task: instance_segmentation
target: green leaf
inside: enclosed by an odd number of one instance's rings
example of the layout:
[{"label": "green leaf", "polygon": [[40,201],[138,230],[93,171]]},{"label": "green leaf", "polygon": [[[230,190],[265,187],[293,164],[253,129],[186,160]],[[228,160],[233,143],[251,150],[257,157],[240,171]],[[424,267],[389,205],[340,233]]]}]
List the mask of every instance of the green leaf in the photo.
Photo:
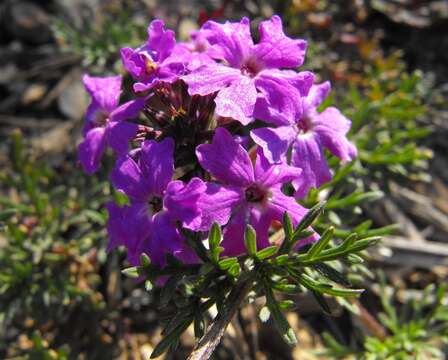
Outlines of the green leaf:
[{"label": "green leaf", "polygon": [[105,217],[104,215],[97,211],[92,210],[88,209],[84,209],[83,213],[87,218],[87,219],[91,220],[95,223],[99,224],[100,225],[105,225],[106,222]]},{"label": "green leaf", "polygon": [[121,272],[123,274],[131,278],[136,278],[140,276],[139,267],[135,266],[136,267],[131,267],[123,269]]},{"label": "green leaf", "polygon": [[320,216],[323,211],[325,206],[325,202],[321,202],[312,207],[306,214],[298,225],[295,230],[295,233],[298,233],[306,229],[313,224],[313,222],[318,218],[316,217]]},{"label": "green leaf", "polygon": [[342,244],[334,248],[331,248],[324,250],[317,256],[313,259],[308,259],[307,254],[303,254],[296,256],[295,264],[302,266],[308,266],[319,262],[323,262],[335,260],[348,255],[349,254],[359,252],[371,246],[376,245],[380,241],[380,237],[372,237],[364,239],[355,241],[351,246],[347,247]]},{"label": "green leaf", "polygon": [[256,257],[260,260],[263,260],[272,256],[276,254],[279,249],[277,246],[271,246],[261,250],[256,253]]},{"label": "green leaf", "polygon": [[204,319],[200,313],[198,312],[196,312],[194,320],[194,333],[196,338],[201,338],[204,334],[205,328],[205,324]]},{"label": "green leaf", "polygon": [[297,339],[293,330],[284,316],[281,310],[279,305],[275,299],[271,290],[268,285],[265,285],[265,293],[267,306],[270,312],[276,326],[283,338],[288,344],[292,346],[297,344]]},{"label": "green leaf", "polygon": [[351,286],[351,283],[338,271],[327,264],[325,263],[320,263],[313,265],[313,268],[319,272],[321,274],[332,281],[345,286]]},{"label": "green leaf", "polygon": [[11,219],[18,211],[17,209],[8,209],[1,212],[0,213],[0,221],[7,221]]},{"label": "green leaf", "polygon": [[282,292],[288,294],[296,294],[302,292],[302,290],[299,286],[291,284],[286,284],[276,283],[273,285],[273,289],[276,291]]},{"label": "green leaf", "polygon": [[150,280],[146,280],[145,283],[145,287],[146,291],[151,291],[153,289],[153,285],[151,281]]},{"label": "green leaf", "polygon": [[276,257],[273,261],[275,264],[280,266],[285,264],[286,263],[290,260],[290,258],[289,254],[284,254]]},{"label": "green leaf", "polygon": [[357,191],[341,199],[330,199],[325,207],[328,209],[344,208],[356,205],[360,203],[377,200],[383,197],[384,193],[380,191],[371,191],[369,192]]},{"label": "green leaf", "polygon": [[143,252],[140,256],[140,264],[145,267],[147,267],[151,265],[151,261],[148,255],[144,253]]},{"label": "green leaf", "polygon": [[354,243],[357,240],[358,236],[356,233],[352,233],[347,237],[339,247],[340,250],[345,249],[343,250],[350,248]]},{"label": "green leaf", "polygon": [[209,232],[208,243],[209,241],[209,249],[212,250],[218,247],[222,240],[222,235],[220,226],[215,221],[212,226]]},{"label": "green leaf", "polygon": [[213,263],[216,264],[219,262],[220,255],[224,250],[224,248],[219,246],[217,246],[217,247],[210,251],[210,257]]},{"label": "green leaf", "polygon": [[318,242],[314,243],[310,250],[307,252],[307,256],[311,259],[318,255],[328,244],[331,239],[333,238],[334,232],[334,227],[330,226],[321,236],[321,237]]},{"label": "green leaf", "polygon": [[284,240],[281,245],[279,251],[281,254],[284,253],[289,252],[290,246],[294,232],[291,218],[288,212],[284,212],[283,217],[283,227],[285,236]]},{"label": "green leaf", "polygon": [[160,308],[166,306],[174,296],[176,288],[177,288],[177,284],[180,278],[180,276],[171,276],[164,285],[161,290],[159,302],[159,306]]},{"label": "green leaf", "polygon": [[257,251],[256,234],[255,230],[252,226],[248,224],[246,227],[245,231],[244,240],[245,246],[249,255],[251,256],[255,256]]},{"label": "green leaf", "polygon": [[293,240],[290,244],[290,248],[292,249],[296,244],[298,240],[307,238],[315,234],[316,233],[312,230],[303,230],[299,232],[295,232],[293,236]]},{"label": "green leaf", "polygon": [[328,314],[328,315],[332,315],[331,309],[328,304],[323,295],[320,293],[316,291],[311,291],[312,294],[315,299],[324,312]]},{"label": "green leaf", "polygon": [[284,212],[283,217],[283,226],[285,235],[285,239],[288,241],[292,238],[293,232],[294,232],[291,218],[288,212]]},{"label": "green leaf", "polygon": [[234,263],[228,270],[228,272],[231,276],[236,277],[240,274],[241,270],[239,263]]},{"label": "green leaf", "polygon": [[279,301],[279,306],[282,311],[292,310],[292,309],[296,307],[296,304],[291,300],[284,300],[280,302]]},{"label": "green leaf", "polygon": [[348,254],[347,257],[347,261],[351,263],[352,264],[361,264],[365,262],[365,261],[361,256],[354,254]]},{"label": "green leaf", "polygon": [[208,262],[209,260],[207,250],[202,242],[202,240],[199,233],[195,233],[186,229],[182,228],[182,233],[185,237],[187,244],[193,249],[200,259],[204,262]]},{"label": "green leaf", "polygon": [[177,342],[181,334],[187,329],[190,324],[192,320],[191,318],[188,318],[182,322],[174,329],[161,340],[152,353],[150,357],[151,358],[155,358],[157,357],[166,351],[172,345],[176,342]]},{"label": "green leaf", "polygon": [[237,258],[233,257],[229,257],[231,258],[224,258],[219,261],[219,265],[218,263],[220,269],[225,270],[229,269],[232,266],[237,263]]},{"label": "green leaf", "polygon": [[336,288],[329,284],[321,283],[316,282],[314,279],[307,275],[302,273],[301,275],[294,274],[294,278],[301,284],[310,290],[315,291],[321,293],[325,293],[333,296],[350,297],[355,297],[360,295],[364,290],[362,289],[352,289]]}]

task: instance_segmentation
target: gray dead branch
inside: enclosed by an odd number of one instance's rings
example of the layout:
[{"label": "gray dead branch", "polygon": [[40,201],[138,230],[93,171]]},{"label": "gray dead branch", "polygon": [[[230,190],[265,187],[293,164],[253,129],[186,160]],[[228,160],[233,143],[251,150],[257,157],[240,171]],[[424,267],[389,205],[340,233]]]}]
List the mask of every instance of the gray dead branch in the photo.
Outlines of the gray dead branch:
[{"label": "gray dead branch", "polygon": [[382,263],[403,267],[417,267],[431,270],[435,266],[439,265],[444,266],[448,266],[448,249],[445,244],[429,241],[425,241],[417,242],[411,241],[407,238],[396,236],[388,236],[383,239],[382,244],[386,249],[390,249],[390,251],[385,251],[383,247],[378,250],[374,249],[372,252],[373,259]]},{"label": "gray dead branch", "polygon": [[397,204],[420,221],[430,224],[445,233],[448,233],[448,216],[433,205],[431,199],[408,188],[400,187],[395,184],[391,184],[392,195]]}]

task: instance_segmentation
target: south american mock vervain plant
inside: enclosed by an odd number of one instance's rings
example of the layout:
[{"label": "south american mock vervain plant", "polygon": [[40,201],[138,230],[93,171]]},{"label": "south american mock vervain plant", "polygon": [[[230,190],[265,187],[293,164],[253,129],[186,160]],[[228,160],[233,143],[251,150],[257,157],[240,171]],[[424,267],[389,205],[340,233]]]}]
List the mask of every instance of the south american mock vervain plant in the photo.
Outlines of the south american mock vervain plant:
[{"label": "south american mock vervain plant", "polygon": [[[121,58],[125,69],[133,80],[132,100],[120,104],[122,76],[100,77],[84,76],[83,82],[92,100],[87,110],[82,142],[78,147],[79,161],[87,174],[95,174],[108,147],[114,152],[116,161],[110,175],[111,185],[129,198],[127,204],[108,203],[108,251],[124,245],[131,268],[127,272],[150,284],[178,286],[181,279],[189,276],[192,289],[186,296],[197,300],[192,308],[165,329],[166,338],[155,351],[154,356],[176,343],[175,339],[194,320],[196,336],[200,337],[205,332],[200,317],[214,303],[225,314],[231,309],[222,299],[241,301],[252,290],[266,298],[267,308],[287,341],[293,342],[294,337],[281,314],[280,307],[272,292],[290,285],[289,280],[312,291],[320,303],[325,303],[322,294],[349,296],[359,294],[357,290],[323,286],[303,270],[306,266],[327,265],[325,273],[333,281],[336,276],[325,262],[363,250],[376,239],[355,240],[353,235],[334,248],[328,248],[333,228],[320,235],[310,226],[323,207],[318,205],[309,212],[299,204],[311,188],[317,188],[331,180],[332,174],[325,157],[325,149],[346,163],[356,158],[356,147],[346,138],[351,122],[336,107],[318,108],[330,92],[330,82],[316,84],[313,72],[296,70],[304,63],[307,44],[305,40],[291,38],[285,35],[280,17],[274,16],[258,25],[259,41],[254,43],[247,17],[238,22],[218,23],[210,20],[192,34],[190,42],[177,42],[173,30],[166,30],[162,20],[150,22],[147,42],[136,49],[126,47],[121,49]],[[272,242],[272,234],[283,227],[284,235]],[[220,285],[214,294],[207,292],[214,284]],[[206,350],[214,351],[215,343]]]}]

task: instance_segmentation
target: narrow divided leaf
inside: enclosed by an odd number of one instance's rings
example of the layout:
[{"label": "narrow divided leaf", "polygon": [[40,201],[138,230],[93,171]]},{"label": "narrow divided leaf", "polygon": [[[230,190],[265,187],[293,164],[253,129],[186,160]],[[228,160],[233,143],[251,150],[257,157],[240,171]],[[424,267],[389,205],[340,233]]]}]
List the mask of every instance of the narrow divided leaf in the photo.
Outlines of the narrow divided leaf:
[{"label": "narrow divided leaf", "polygon": [[272,286],[274,290],[288,294],[296,294],[301,292],[302,291],[300,287],[296,285],[290,284],[282,284],[276,283]]},{"label": "narrow divided leaf", "polygon": [[328,304],[324,297],[321,293],[315,291],[311,291],[315,299],[324,312],[328,314],[328,315],[332,315],[331,309]]},{"label": "narrow divided leaf", "polygon": [[290,310],[296,307],[296,304],[291,300],[284,300],[280,302],[279,301],[279,306],[282,311],[285,311]]},{"label": "narrow divided leaf", "polygon": [[313,222],[318,218],[316,217],[320,216],[323,211],[325,206],[325,202],[321,202],[312,207],[306,214],[302,220],[298,225],[295,230],[295,234],[296,233],[300,232],[306,229],[313,224]]},{"label": "narrow divided leaf", "polygon": [[148,255],[144,253],[142,253],[140,257],[140,263],[142,266],[147,267],[151,265],[151,261]]},{"label": "narrow divided leaf", "polygon": [[140,276],[139,269],[139,267],[130,267],[122,270],[121,273],[131,278],[136,278]]},{"label": "narrow divided leaf", "polygon": [[319,272],[321,274],[330,280],[335,282],[344,286],[351,286],[351,283],[344,277],[345,276],[332,267],[325,263],[321,263],[313,265],[313,268]]},{"label": "narrow divided leaf", "polygon": [[159,302],[159,307],[163,307],[167,305],[173,297],[176,289],[178,280],[179,280],[179,276],[171,276],[167,281],[161,290]]},{"label": "narrow divided leaf", "polygon": [[238,262],[237,262],[231,266],[228,270],[228,272],[231,276],[236,277],[240,274],[241,270],[241,268]]},{"label": "narrow divided leaf", "polygon": [[301,274],[298,276],[294,276],[297,281],[308,289],[319,293],[323,293],[328,294],[333,296],[348,297],[357,297],[365,290],[361,289],[352,289],[336,288],[329,284],[321,283],[316,282],[313,278],[305,274]]},{"label": "narrow divided leaf", "polygon": [[190,324],[192,320],[189,318],[182,322],[171,332],[162,339],[156,347],[152,353],[150,357],[151,359],[157,357],[166,351],[171,346],[175,344],[178,340],[180,335],[187,329]]},{"label": "narrow divided leaf", "polygon": [[196,338],[201,338],[204,334],[205,328],[205,324],[204,319],[200,313],[198,311],[195,315],[194,322],[194,333]]},{"label": "narrow divided leaf", "polygon": [[153,289],[153,285],[151,281],[150,280],[146,280],[145,283],[145,287],[146,291],[151,291]]},{"label": "narrow divided leaf", "polygon": [[284,316],[277,301],[275,299],[271,290],[268,285],[265,285],[265,291],[267,306],[275,323],[277,328],[285,341],[292,346],[297,344],[297,339],[293,330]]},{"label": "narrow divided leaf", "polygon": [[260,260],[263,260],[272,256],[276,254],[279,249],[277,246],[271,246],[261,250],[256,253],[256,257]]},{"label": "narrow divided leaf", "polygon": [[237,263],[237,258],[233,257],[229,257],[231,258],[224,258],[219,261],[219,265],[220,269],[225,270],[229,269],[232,266]]},{"label": "narrow divided leaf", "polygon": [[346,238],[340,246],[340,249],[347,249],[351,247],[357,239],[358,237],[356,233],[352,233]]},{"label": "narrow divided leaf", "polygon": [[244,240],[247,251],[250,256],[255,256],[257,251],[256,237],[256,233],[254,228],[250,225],[246,225]]},{"label": "narrow divided leaf", "polygon": [[330,226],[329,228],[325,230],[318,242],[314,243],[310,250],[308,251],[307,256],[311,259],[318,255],[328,244],[331,239],[333,238],[334,232],[334,227]]},{"label": "narrow divided leaf", "polygon": [[209,232],[208,243],[209,241],[209,249],[212,250],[218,247],[222,240],[222,235],[220,226],[215,222],[212,226]]}]

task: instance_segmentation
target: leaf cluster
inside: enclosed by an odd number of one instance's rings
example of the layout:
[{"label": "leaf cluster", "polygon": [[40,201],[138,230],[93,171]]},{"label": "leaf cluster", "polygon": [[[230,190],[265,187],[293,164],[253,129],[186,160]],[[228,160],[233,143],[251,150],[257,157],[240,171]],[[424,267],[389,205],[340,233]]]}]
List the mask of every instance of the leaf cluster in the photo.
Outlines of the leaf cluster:
[{"label": "leaf cluster", "polygon": [[130,10],[118,10],[116,11],[111,11],[101,14],[91,14],[82,18],[82,25],[76,25],[69,21],[59,19],[55,19],[53,30],[55,36],[62,50],[79,55],[82,60],[83,66],[87,67],[96,68],[102,72],[106,69],[114,66],[119,57],[119,49],[124,46],[137,46],[144,41],[146,34],[146,26],[135,21]]},{"label": "leaf cluster", "polygon": [[360,349],[354,349],[339,343],[328,333],[324,334],[324,339],[327,349],[320,354],[337,358],[341,358],[351,355],[357,355],[357,358],[370,360],[383,359],[395,359],[406,360],[414,359],[443,358],[442,344],[448,344],[448,310],[446,306],[446,285],[443,284],[439,286],[429,285],[422,292],[421,298],[412,297],[398,310],[393,301],[395,293],[385,286],[384,276],[380,273],[380,298],[383,310],[379,315],[380,322],[387,330],[387,336],[381,339],[374,336],[365,336],[362,341]]},{"label": "leaf cluster", "polygon": [[[55,170],[32,158],[19,131],[12,135],[10,147],[10,157],[11,163],[0,176],[0,224],[2,228],[0,251],[0,328],[1,336],[11,336],[13,327],[20,327],[31,318],[32,324],[27,330],[39,329],[43,323],[63,323],[70,315],[72,309],[82,307],[95,311],[104,308],[104,301],[97,289],[100,282],[97,259],[102,260],[92,248],[99,247],[105,236],[104,228],[106,217],[105,213],[100,209],[106,197],[106,183],[91,179],[87,180],[81,176],[68,179],[60,178]],[[0,344],[0,351],[5,350]]]},{"label": "leaf cluster", "polygon": [[358,296],[363,290],[352,288],[350,282],[339,270],[332,266],[333,261],[338,260],[350,263],[363,262],[364,250],[378,242],[378,237],[364,236],[353,233],[342,240],[335,239],[333,227],[328,228],[312,246],[301,246],[313,233],[311,227],[324,209],[324,204],[318,204],[310,210],[299,224],[294,227],[288,213],[284,215],[283,228],[284,238],[280,246],[275,245],[261,249],[257,249],[257,242],[255,230],[247,224],[244,239],[247,254],[236,257],[220,257],[222,236],[220,227],[214,223],[204,244],[202,234],[194,233],[185,233],[189,244],[201,260],[202,264],[186,265],[172,257],[167,257],[167,265],[163,268],[158,268],[151,263],[148,256],[142,255],[140,265],[123,270],[124,274],[145,281],[146,289],[152,289],[152,284],[162,285],[159,297],[159,307],[166,308],[169,304],[174,308],[163,331],[164,338],[155,349],[152,356],[155,357],[167,350],[176,348],[181,333],[193,322],[197,339],[203,336],[209,309],[215,305],[219,315],[236,305],[232,303],[234,298],[229,294],[237,287],[241,287],[251,294],[249,298],[264,297],[266,304],[259,315],[265,322],[270,316],[287,343],[292,344],[296,343],[296,338],[283,313],[295,306],[294,302],[282,297],[301,292],[310,292],[325,312],[332,313],[325,297],[329,296],[342,298]]}]

